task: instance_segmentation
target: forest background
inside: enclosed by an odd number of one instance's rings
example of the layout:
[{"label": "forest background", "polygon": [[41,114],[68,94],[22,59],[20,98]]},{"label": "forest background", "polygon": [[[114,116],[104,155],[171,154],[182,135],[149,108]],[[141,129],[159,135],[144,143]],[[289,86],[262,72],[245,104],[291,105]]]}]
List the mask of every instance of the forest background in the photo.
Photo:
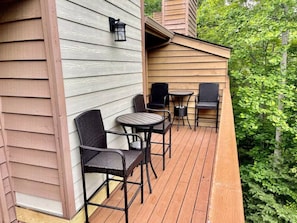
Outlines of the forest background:
[{"label": "forest background", "polygon": [[[197,14],[197,38],[232,48],[229,64],[229,74],[231,82],[231,89],[241,176],[246,222],[260,223],[297,223],[297,112],[297,96],[296,92],[297,80],[297,0],[267,0],[253,1],[199,0]],[[152,12],[161,11],[161,0],[145,0],[145,10],[147,15],[151,16]]]}]

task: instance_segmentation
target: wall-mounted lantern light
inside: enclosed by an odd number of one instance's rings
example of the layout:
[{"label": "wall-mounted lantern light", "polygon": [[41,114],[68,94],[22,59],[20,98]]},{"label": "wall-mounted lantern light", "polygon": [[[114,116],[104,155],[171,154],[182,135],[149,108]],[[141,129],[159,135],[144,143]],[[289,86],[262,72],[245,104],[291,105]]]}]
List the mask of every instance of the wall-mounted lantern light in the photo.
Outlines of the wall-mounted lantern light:
[{"label": "wall-mounted lantern light", "polygon": [[111,32],[115,33],[114,34],[115,41],[126,41],[126,32],[125,28],[126,24],[120,21],[120,19],[116,19],[109,17],[110,31]]}]

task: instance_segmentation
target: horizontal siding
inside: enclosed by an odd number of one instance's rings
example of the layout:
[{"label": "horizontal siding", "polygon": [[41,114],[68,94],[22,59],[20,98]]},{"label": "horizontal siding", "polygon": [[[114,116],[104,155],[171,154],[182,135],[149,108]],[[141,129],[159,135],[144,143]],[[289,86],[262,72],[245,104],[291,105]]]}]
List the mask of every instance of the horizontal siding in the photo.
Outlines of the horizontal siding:
[{"label": "horizontal siding", "polygon": [[30,19],[40,18],[41,16],[41,11],[40,7],[39,0],[32,0],[28,1],[29,0],[25,1],[17,2],[10,4],[10,7],[5,8],[3,14],[1,14],[1,23],[13,22],[18,21],[22,21]]},{"label": "horizontal siding", "polygon": [[55,185],[59,185],[59,182],[57,170],[55,169],[44,168],[39,166],[34,166],[21,163],[12,163],[11,168],[12,172],[15,178],[24,179],[31,179],[35,181],[36,182],[51,184]]},{"label": "horizontal siding", "polygon": [[34,41],[30,42],[19,42],[5,43],[1,43],[0,48],[0,59],[1,61],[14,60],[45,60],[45,55],[44,42],[42,41]]},{"label": "horizontal siding", "polygon": [[136,62],[141,63],[141,58],[139,58],[140,51],[136,52],[131,50],[129,52],[128,50],[119,48],[114,51],[111,51],[111,48],[108,46],[92,45],[94,44],[84,43],[74,42],[67,40],[61,40],[61,55],[64,60],[68,59],[75,60],[82,60],[115,61],[121,61],[125,63],[130,62],[130,63],[134,63]]},{"label": "horizontal siding", "polygon": [[0,61],[0,68],[1,66],[0,72],[0,76],[3,80],[3,78],[26,79],[48,79],[46,63],[45,61],[4,61],[6,62]]},{"label": "horizontal siding", "polygon": [[[196,37],[197,33],[196,31],[197,27],[196,20],[197,4],[197,0],[164,0],[163,3],[162,17],[162,21],[160,23],[166,27],[168,29],[177,33],[178,33],[193,37]],[[154,18],[158,18],[157,15],[154,14]],[[158,21],[161,19],[157,20]]]},{"label": "horizontal siding", "polygon": [[[64,40],[70,40],[90,44],[102,46],[113,46],[114,42],[113,33],[110,32],[109,28],[109,24],[108,17],[102,15],[94,21],[102,21],[102,25],[104,24],[106,28],[98,27],[100,24],[100,22],[97,25],[96,23],[97,27],[91,27],[84,24],[77,23],[63,19],[58,20],[60,26],[66,27],[65,26],[69,27],[69,31],[61,30],[60,34],[60,38]],[[123,49],[140,51],[139,39],[138,41],[137,36],[140,34],[138,28],[140,27],[130,27],[129,33],[127,29],[127,36],[129,43],[132,43],[131,46],[122,42],[120,47]],[[76,30],[81,30],[80,32],[76,32]]]},{"label": "horizontal siding", "polygon": [[175,32],[183,34],[187,34],[187,8],[186,1],[184,0],[177,0],[171,1],[167,0],[163,2],[164,6],[163,13],[164,18],[163,21],[163,25],[168,29]]},{"label": "horizontal siding", "polygon": [[[81,112],[90,109],[95,108],[100,106],[100,108],[105,105],[113,101],[117,102],[115,105],[109,104],[114,106],[109,108],[111,113],[105,115],[109,116],[121,111],[126,111],[127,112],[132,111],[132,98],[136,92],[141,92],[142,88],[139,84],[134,86],[127,86],[115,89],[117,90],[111,89],[105,90],[88,93],[89,94],[78,95],[74,97],[70,97],[66,99],[67,111],[68,115],[74,115],[77,111]],[[124,105],[126,100],[130,101],[129,102],[129,107],[118,107],[123,103]]]},{"label": "horizontal siding", "polygon": [[[49,199],[53,200],[58,201],[61,199],[60,196],[59,186],[41,183],[39,182],[35,182],[31,180],[22,179],[16,178],[14,178],[16,192],[17,190],[19,193],[23,193],[29,195],[37,196],[37,197]],[[34,191],[32,191],[32,188],[34,188]]]},{"label": "horizontal siding", "polygon": [[54,128],[53,124],[52,119],[51,117],[38,116],[34,115],[30,115],[10,114],[5,114],[4,117],[6,130],[20,131],[25,132],[33,132],[43,134],[53,134],[54,132]]},{"label": "horizontal siding", "polygon": [[[141,16],[139,7],[133,3],[129,2],[116,1],[112,4],[108,3],[111,1],[88,1],[77,0],[73,1],[59,1],[57,5],[58,9],[59,26],[61,27],[66,25],[69,26],[66,30],[60,30],[60,39],[82,40],[82,42],[99,44],[107,46],[115,47],[115,43],[113,40],[113,35],[109,30],[109,22],[108,17],[112,17],[116,19],[119,19],[126,24],[126,28],[127,42],[116,43],[116,46],[130,50],[140,46],[139,45],[141,33],[141,23],[139,23]],[[73,26],[82,31],[88,31],[87,33],[83,32],[79,33],[72,31]],[[132,45],[133,42],[138,44]]]},{"label": "horizontal siding", "polygon": [[[1,15],[0,22],[0,94],[2,106],[1,109],[6,138],[5,140],[6,148],[9,152],[9,156],[11,169],[11,176],[15,193],[25,195],[16,197],[16,203],[27,208],[39,209],[37,200],[41,198],[49,204],[54,200],[57,203],[61,202],[58,166],[57,151],[55,139],[55,130],[53,118],[50,81],[48,76],[48,68],[46,51],[43,32],[43,26],[41,18],[41,9],[39,0],[29,0],[25,1],[16,1],[6,5],[5,10]],[[49,208],[46,212],[57,212]],[[26,196],[30,196],[30,200],[24,200]]]},{"label": "horizontal siding", "polygon": [[130,87],[131,85],[135,84],[135,79],[136,79],[142,74],[138,73],[128,73],[130,74],[109,75],[103,76],[99,76],[80,78],[66,79],[65,82],[65,91],[67,92],[66,97],[69,97],[77,95],[81,95],[86,94],[92,92],[97,92],[110,89],[118,88],[122,88],[126,86]]},{"label": "horizontal siding", "polygon": [[11,97],[2,97],[2,109],[3,113],[9,113],[18,114],[29,115],[48,116],[52,116],[52,110],[51,103],[50,99],[44,98],[31,98]]},{"label": "horizontal siding", "polygon": [[226,69],[227,65],[226,62],[196,62],[187,61],[182,59],[179,62],[177,58],[173,58],[173,60],[171,61],[166,60],[168,59],[164,59],[164,63],[152,64],[149,65],[151,70],[167,70],[169,65],[170,67],[170,69],[177,70],[185,70],[185,73],[187,69],[194,70],[205,69],[203,70],[218,69]]},{"label": "horizontal siding", "polygon": [[8,162],[9,161],[4,158],[6,157],[3,145],[0,148],[0,157],[1,155],[0,166],[0,194],[1,198],[0,203],[0,221],[3,222],[11,222],[15,220],[16,219],[16,215],[14,207],[13,189],[11,183],[9,179],[8,168]]},{"label": "horizontal siding", "polygon": [[186,9],[184,8],[186,8],[185,0],[165,0],[164,3],[165,8],[168,8],[170,10],[176,10],[182,8]]},{"label": "horizontal siding", "polygon": [[[43,35],[42,28],[41,20],[36,18],[34,19],[27,20],[21,21],[15,21],[11,23],[8,23],[0,24],[0,34],[1,32],[0,38],[0,42],[1,42],[22,41],[36,39],[34,40],[43,39]],[[14,31],[18,29],[18,32]]]},{"label": "horizontal siding", "polygon": [[[55,140],[54,136],[52,135],[43,134],[28,132],[16,131],[12,131],[8,130],[6,131],[7,137],[7,145],[15,147],[32,149],[32,153],[34,151],[49,151],[54,152],[56,151]],[[48,157],[41,157],[40,163],[44,159],[45,161]]]},{"label": "horizontal siding", "polygon": [[62,66],[63,64],[64,77],[65,79],[76,78],[90,77],[105,76],[112,76],[117,75],[116,77],[121,77],[118,75],[126,74],[133,74],[137,73],[141,70],[142,64],[138,62],[133,63],[129,63],[120,61],[96,61],[74,60],[64,60]]},{"label": "horizontal siding", "polygon": [[205,56],[210,56],[210,54],[206,52],[195,50],[193,50],[177,44],[171,44],[170,47],[171,48],[167,47],[162,48],[162,50],[155,50],[154,53],[150,58],[165,56],[172,56],[172,52],[173,53],[177,56],[183,57],[200,56],[204,57]]},{"label": "horizontal siding", "polygon": [[[166,76],[170,77],[181,76],[182,73],[184,75],[189,77],[192,76],[200,76],[202,79],[204,75],[205,76],[222,76],[226,74],[226,70],[222,69],[215,69],[210,72],[209,70],[187,70],[187,71],[186,75],[184,74],[186,73],[181,70],[180,72],[176,72],[175,70],[163,70],[162,72],[162,76]],[[158,76],[159,72],[158,70],[154,70],[150,72],[150,75],[151,77]]]},{"label": "horizontal siding", "polygon": [[[116,126],[115,119],[118,114],[123,113],[132,112],[132,108],[131,106],[132,100],[130,96],[125,99],[118,100],[110,103],[106,103],[100,106],[100,109],[103,117],[107,117],[104,120],[104,124],[106,129],[116,129],[123,130],[118,126]],[[76,128],[74,123],[73,120],[77,115],[78,114],[68,115],[68,128],[70,135],[69,134],[71,148],[77,149],[76,146],[79,142],[77,135]],[[86,109],[86,110],[91,108],[88,107],[84,108]],[[122,108],[127,108],[128,107],[129,109],[122,110],[124,109]]]},{"label": "horizontal siding", "polygon": [[[66,104],[69,138],[71,149],[72,168],[74,183],[74,189],[76,204],[76,208],[80,209],[82,205],[82,195],[79,150],[78,149],[79,142],[77,136],[76,129],[73,120],[79,113],[88,109],[99,108],[101,109],[106,129],[119,129],[114,119],[120,114],[132,111],[132,97],[136,94],[142,92],[142,69],[141,16],[141,2],[136,0],[131,1],[103,0],[92,1],[74,0],[68,1],[57,1],[57,8],[59,35],[60,40]],[[123,42],[115,42],[113,35],[109,30],[109,16],[120,20],[126,24],[127,41]],[[94,188],[93,183],[103,181],[95,176],[88,177],[89,186],[88,190],[93,192]],[[109,139],[110,144],[117,141],[114,145],[118,147],[121,142],[114,139]]]},{"label": "horizontal siding", "polygon": [[[204,82],[214,82],[219,83],[220,89],[220,96],[222,93],[222,89],[226,87],[226,78],[228,67],[228,60],[225,58],[217,56],[211,53],[194,49],[194,47],[183,46],[177,42],[174,44],[170,44],[165,47],[150,51],[148,54],[148,78],[149,84],[148,86],[150,89],[151,83],[158,82],[165,82],[169,83],[169,90],[188,90],[193,91],[194,95],[191,96],[189,102],[188,113],[191,125],[194,125],[195,104],[194,101],[198,93],[199,83]],[[210,110],[200,111],[199,126],[216,126],[214,121],[216,115],[215,111]],[[171,102],[170,109],[173,114],[173,104]],[[151,92],[149,88],[147,92]]]},{"label": "horizontal siding", "polygon": [[168,7],[166,12],[165,13],[166,19],[173,21],[169,18],[174,17],[176,19],[186,18],[185,17],[186,9],[184,4],[181,4],[183,5],[179,5],[182,7],[177,6],[174,8],[170,8]]},{"label": "horizontal siding", "polygon": [[[168,62],[167,58],[151,58],[150,61],[151,64],[166,64],[170,63],[175,64],[179,64],[181,65],[186,63],[187,64],[193,63],[198,65],[203,64],[219,63],[221,63],[219,62],[226,63],[225,59],[217,57],[217,56],[208,55],[194,56],[190,56],[188,53],[187,56],[182,56],[179,54],[174,53],[174,55],[171,54],[170,62],[169,60]],[[225,65],[224,63],[224,67],[225,67]],[[183,52],[186,53],[188,52]]]},{"label": "horizontal siding", "polygon": [[9,169],[9,158],[6,151],[3,136],[3,126],[1,121],[0,123],[0,222],[12,222],[16,220],[15,204],[13,191],[13,187],[10,176]]},{"label": "horizontal siding", "polygon": [[153,12],[152,18],[157,22],[160,24],[162,24],[162,12]]},{"label": "horizontal siding", "polygon": [[[56,156],[54,152],[36,150],[19,148],[9,146],[10,152],[10,160],[11,162],[20,163],[36,166],[48,168],[57,168],[57,160]],[[34,156],[34,159],[30,158]]]},{"label": "horizontal siding", "polygon": [[[172,78],[170,78],[170,82],[167,75],[166,77],[158,76],[160,77],[154,77],[150,78],[151,83],[156,82],[168,82],[178,83],[181,85],[184,83],[196,83],[196,84],[195,88],[190,89],[188,90],[193,90],[198,91],[198,88],[196,87],[197,86],[199,82],[216,82],[224,84],[226,77],[222,76],[203,76],[199,77],[199,76],[194,77],[180,76]],[[183,75],[182,72],[181,75]],[[192,84],[191,86],[193,86]]]},{"label": "horizontal siding", "polygon": [[5,96],[26,97],[49,98],[50,97],[49,84],[48,80],[32,80],[18,79],[2,79],[0,82],[0,95]]}]

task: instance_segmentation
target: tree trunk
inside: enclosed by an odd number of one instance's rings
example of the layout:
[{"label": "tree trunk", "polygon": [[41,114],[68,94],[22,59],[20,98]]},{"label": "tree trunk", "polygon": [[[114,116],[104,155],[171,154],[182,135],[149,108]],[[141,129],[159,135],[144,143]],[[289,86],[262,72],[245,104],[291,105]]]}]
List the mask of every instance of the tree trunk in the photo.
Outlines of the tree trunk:
[{"label": "tree trunk", "polygon": [[[281,148],[280,150],[282,132],[281,131],[280,127],[277,127],[276,130],[276,138],[275,136],[276,143],[276,147],[274,151],[275,164],[279,162],[278,161],[281,157]],[[286,84],[286,80],[287,62],[287,51],[286,49],[283,53],[282,57],[281,66],[281,85],[285,85]],[[289,32],[290,31],[287,31],[282,33],[282,45],[285,46],[288,44]],[[278,108],[279,110],[283,110],[283,106],[282,102],[283,96],[281,93],[278,97]]]}]

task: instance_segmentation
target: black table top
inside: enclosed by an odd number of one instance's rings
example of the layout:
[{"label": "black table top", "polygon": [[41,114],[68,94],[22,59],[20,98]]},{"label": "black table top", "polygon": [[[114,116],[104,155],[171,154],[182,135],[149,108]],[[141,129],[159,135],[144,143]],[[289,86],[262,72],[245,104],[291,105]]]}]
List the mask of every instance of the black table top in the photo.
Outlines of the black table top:
[{"label": "black table top", "polygon": [[193,91],[179,90],[175,91],[171,91],[170,90],[169,95],[176,96],[188,96],[193,95]]},{"label": "black table top", "polygon": [[160,123],[164,120],[164,117],[158,114],[152,113],[140,112],[138,113],[130,113],[118,116],[116,119],[117,122],[123,125],[133,127],[145,127],[152,126],[156,125]]}]

